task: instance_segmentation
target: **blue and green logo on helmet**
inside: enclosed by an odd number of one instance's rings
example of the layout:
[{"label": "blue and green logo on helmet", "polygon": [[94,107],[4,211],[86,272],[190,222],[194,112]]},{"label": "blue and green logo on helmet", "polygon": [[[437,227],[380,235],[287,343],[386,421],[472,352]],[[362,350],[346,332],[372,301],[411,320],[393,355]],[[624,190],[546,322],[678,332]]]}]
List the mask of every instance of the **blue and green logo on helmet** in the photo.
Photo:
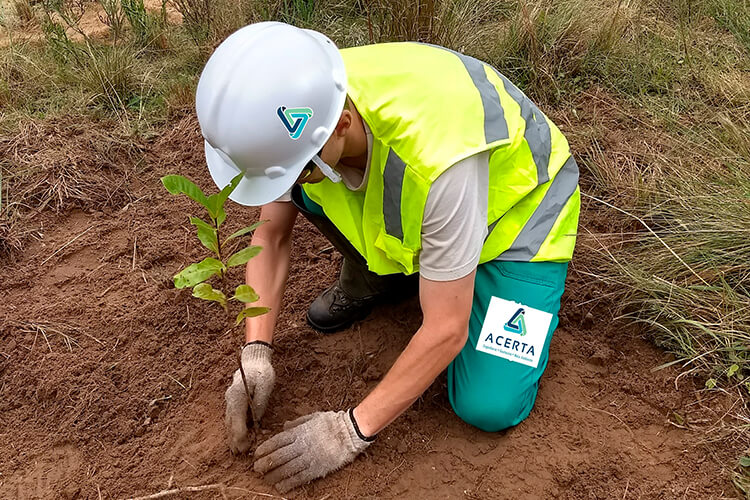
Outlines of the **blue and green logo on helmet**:
[{"label": "blue and green logo on helmet", "polygon": [[277,107],[277,114],[288,132],[291,139],[295,140],[299,138],[309,120],[313,115],[313,110],[308,107],[288,108],[284,106]]}]

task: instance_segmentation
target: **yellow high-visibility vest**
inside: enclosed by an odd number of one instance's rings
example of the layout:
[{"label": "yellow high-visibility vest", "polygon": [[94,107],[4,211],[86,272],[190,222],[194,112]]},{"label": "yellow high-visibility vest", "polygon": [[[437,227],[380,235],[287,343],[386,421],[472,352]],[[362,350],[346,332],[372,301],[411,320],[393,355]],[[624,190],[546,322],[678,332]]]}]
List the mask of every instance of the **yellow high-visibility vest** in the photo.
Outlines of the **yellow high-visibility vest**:
[{"label": "yellow high-visibility vest", "polygon": [[304,184],[305,193],[322,207],[327,216],[366,259],[369,269],[377,274],[410,273],[417,272],[424,210],[431,184],[449,167],[474,154],[489,150],[488,235],[481,252],[480,264],[496,259],[514,261],[569,261],[575,244],[580,204],[577,166],[570,153],[567,141],[560,131],[523,93],[495,69],[479,60],[436,46],[407,42],[382,44],[342,49],[348,80],[348,94],[374,135],[366,190],[357,193],[327,179],[317,184]]}]

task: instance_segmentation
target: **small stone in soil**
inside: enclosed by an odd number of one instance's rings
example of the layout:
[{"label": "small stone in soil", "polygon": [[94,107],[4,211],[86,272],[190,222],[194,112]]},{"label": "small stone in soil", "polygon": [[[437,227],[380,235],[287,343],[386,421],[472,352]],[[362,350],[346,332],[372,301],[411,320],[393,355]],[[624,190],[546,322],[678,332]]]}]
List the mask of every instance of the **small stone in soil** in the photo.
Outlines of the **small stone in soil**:
[{"label": "small stone in soil", "polygon": [[61,492],[61,496],[66,500],[72,500],[79,497],[81,489],[80,487],[72,487]]},{"label": "small stone in soil", "polygon": [[151,406],[150,406],[148,411],[148,415],[150,419],[154,420],[158,417],[161,411],[161,408],[157,405],[159,404],[155,404]]},{"label": "small stone in soil", "polygon": [[482,443],[477,447],[479,451],[481,454],[485,454],[492,450],[495,446],[493,444],[487,443]]},{"label": "small stone in soil", "polygon": [[301,398],[305,397],[309,394],[311,390],[310,387],[300,386],[299,386],[295,389],[294,393],[296,397]]},{"label": "small stone in soil", "polygon": [[363,379],[366,381],[371,381],[378,380],[382,377],[382,372],[374,365],[370,365],[367,369],[363,375]]},{"label": "small stone in soil", "polygon": [[595,352],[589,359],[588,362],[593,365],[598,366],[605,366],[609,364],[614,356],[614,352],[612,350],[605,347],[602,347]]}]

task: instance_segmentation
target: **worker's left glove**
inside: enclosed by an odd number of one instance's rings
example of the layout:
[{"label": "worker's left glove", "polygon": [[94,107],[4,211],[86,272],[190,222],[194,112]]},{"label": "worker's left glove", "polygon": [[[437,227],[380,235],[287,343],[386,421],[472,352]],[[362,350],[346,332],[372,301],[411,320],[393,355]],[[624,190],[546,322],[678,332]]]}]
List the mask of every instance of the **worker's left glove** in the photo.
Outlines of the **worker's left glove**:
[{"label": "worker's left glove", "polygon": [[[262,341],[252,341],[243,347],[241,355],[241,361],[245,376],[244,381],[240,369],[235,371],[232,383],[226,391],[225,396],[226,404],[225,423],[230,449],[234,453],[244,453],[251,447],[252,443],[249,436],[247,425],[248,393],[252,399],[252,414],[254,419],[259,422],[265,412],[275,381],[275,372],[271,363],[272,346]],[[244,383],[246,379],[247,389]]]},{"label": "worker's left glove", "polygon": [[367,438],[360,433],[351,410],[335,412],[318,412],[301,417],[284,425],[284,431],[274,436],[260,445],[255,452],[254,470],[264,475],[264,479],[275,486],[278,491],[282,493],[324,476],[353,461],[356,456],[369,446],[374,437]]}]

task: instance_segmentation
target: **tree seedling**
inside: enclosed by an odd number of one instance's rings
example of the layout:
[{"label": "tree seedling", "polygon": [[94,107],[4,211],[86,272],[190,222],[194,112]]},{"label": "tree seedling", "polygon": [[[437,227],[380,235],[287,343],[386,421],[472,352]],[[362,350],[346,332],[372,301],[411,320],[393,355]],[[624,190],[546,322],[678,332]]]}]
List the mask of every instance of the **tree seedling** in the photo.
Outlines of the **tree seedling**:
[{"label": "tree seedling", "polygon": [[[172,195],[184,194],[205,208],[210,222],[194,216],[189,218],[191,224],[196,227],[198,240],[212,254],[199,262],[191,264],[175,275],[173,279],[176,288],[192,288],[192,296],[202,300],[218,303],[226,313],[230,331],[240,325],[243,319],[261,315],[269,311],[268,307],[245,307],[260,298],[253,288],[246,284],[237,285],[232,292],[226,276],[229,268],[243,265],[260,253],[262,247],[251,245],[237,250],[243,237],[249,235],[265,221],[259,221],[237,231],[221,240],[221,227],[227,217],[224,207],[225,202],[243,177],[240,173],[225,187],[218,193],[206,196],[196,184],[181,175],[170,175],[160,178],[164,186]],[[248,401],[248,410],[254,429],[259,426],[252,412],[251,400],[244,371],[242,367],[240,350],[238,357],[240,369]],[[234,302],[242,304],[242,308],[236,316],[231,307]]]}]

